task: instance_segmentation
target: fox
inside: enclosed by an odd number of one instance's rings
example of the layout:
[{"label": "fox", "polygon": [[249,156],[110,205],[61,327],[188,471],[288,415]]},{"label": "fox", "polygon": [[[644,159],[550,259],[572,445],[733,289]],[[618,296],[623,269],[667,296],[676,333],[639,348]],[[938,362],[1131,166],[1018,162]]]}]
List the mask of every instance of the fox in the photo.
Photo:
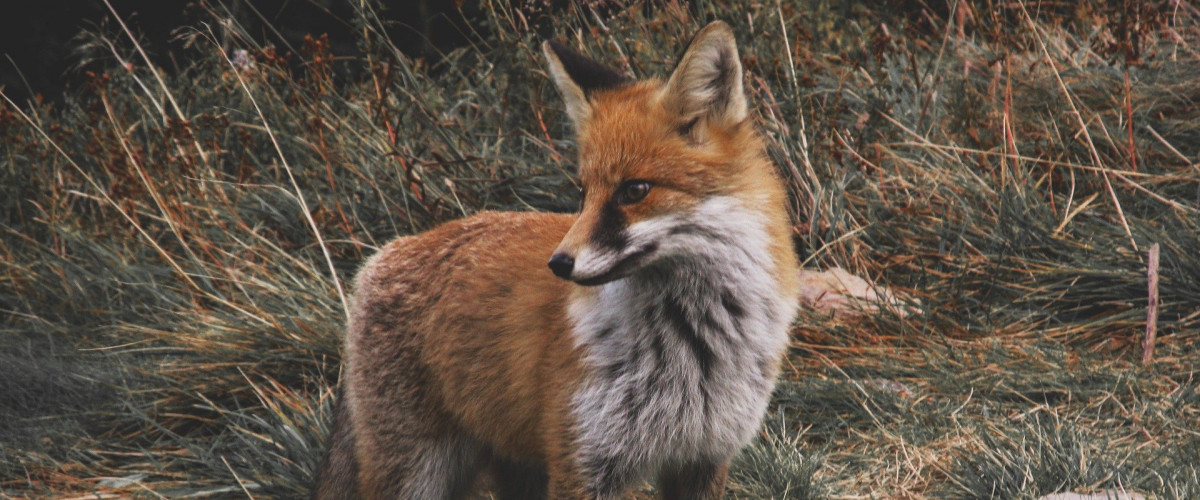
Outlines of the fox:
[{"label": "fox", "polygon": [[483,212],[391,241],[366,261],[355,278],[333,426],[313,498],[416,499],[469,499],[487,484],[499,499],[612,500],[651,480],[663,499],[721,499],[732,458],[756,436],[780,371],[798,301],[798,263],[788,211],[786,187],[750,117],[733,29],[719,20],[698,31],[666,79],[635,80],[552,39],[542,45],[549,75],[562,97],[575,137],[582,202],[575,214]]}]

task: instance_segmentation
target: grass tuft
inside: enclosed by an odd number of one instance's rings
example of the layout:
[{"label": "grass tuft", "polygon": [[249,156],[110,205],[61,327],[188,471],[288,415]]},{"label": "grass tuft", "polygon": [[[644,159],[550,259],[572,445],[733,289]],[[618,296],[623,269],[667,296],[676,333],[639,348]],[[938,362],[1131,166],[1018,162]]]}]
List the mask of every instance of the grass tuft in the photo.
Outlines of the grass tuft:
[{"label": "grass tuft", "polygon": [[822,457],[810,451],[803,451],[802,435],[790,428],[781,415],[767,418],[760,439],[741,452],[733,466],[731,495],[737,498],[815,500],[828,498],[822,482],[815,474],[823,465]]}]

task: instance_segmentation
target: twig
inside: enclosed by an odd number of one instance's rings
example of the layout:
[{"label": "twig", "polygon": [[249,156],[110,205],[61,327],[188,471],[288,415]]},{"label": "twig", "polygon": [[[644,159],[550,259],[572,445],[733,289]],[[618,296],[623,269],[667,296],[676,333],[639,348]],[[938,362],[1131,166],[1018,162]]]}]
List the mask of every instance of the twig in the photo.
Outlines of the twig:
[{"label": "twig", "polygon": [[1137,153],[1134,138],[1134,133],[1132,101],[1132,95],[1129,74],[1128,63],[1124,70],[1125,97],[1124,102],[1126,114],[1126,119],[1128,142],[1128,151],[1129,159],[1132,171],[1138,171]]},{"label": "twig", "polygon": [[1099,195],[1099,193],[1094,193],[1072,210],[1068,210],[1066,215],[1051,233],[1052,236],[1057,236],[1070,222],[1076,216],[1090,205]]},{"label": "twig", "polygon": [[1146,329],[1142,342],[1142,353],[1141,362],[1146,365],[1151,361],[1155,345],[1157,325],[1158,295],[1158,275],[1159,253],[1159,244],[1155,242],[1149,250],[1147,275],[1148,279],[1148,299]]},{"label": "twig", "polygon": [[867,229],[867,227],[859,227],[840,236],[834,240],[823,245],[814,251],[801,263],[801,267],[807,266],[810,263],[818,256],[829,249],[834,245],[851,238]]},{"label": "twig", "polygon": [[1152,134],[1155,138],[1178,158],[1185,163],[1189,164],[1191,167],[1195,168],[1198,164],[1192,164],[1189,158],[1188,158],[1179,151],[1157,132],[1154,128],[1148,124],[1145,125],[1145,129]]},{"label": "twig", "polygon": [[222,456],[221,459],[236,481],[238,485],[246,496],[248,499],[253,500],[254,498],[246,487],[240,478],[234,470],[230,465],[224,456]]}]

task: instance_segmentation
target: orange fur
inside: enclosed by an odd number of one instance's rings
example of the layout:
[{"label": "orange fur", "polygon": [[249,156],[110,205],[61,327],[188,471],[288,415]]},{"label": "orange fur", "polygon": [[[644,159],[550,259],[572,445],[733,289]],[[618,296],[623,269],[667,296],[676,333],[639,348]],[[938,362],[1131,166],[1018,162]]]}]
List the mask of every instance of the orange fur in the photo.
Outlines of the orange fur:
[{"label": "orange fur", "polygon": [[[610,498],[596,491],[579,462],[580,427],[573,401],[587,383],[597,377],[597,367],[590,365],[570,314],[571,305],[599,302],[599,287],[586,287],[554,276],[545,264],[554,252],[575,252],[588,245],[621,183],[635,178],[652,182],[653,187],[642,201],[618,207],[620,217],[630,225],[691,209],[714,197],[729,197],[762,217],[767,234],[774,287],[783,298],[796,297],[797,260],[792,247],[784,186],[764,152],[763,143],[747,119],[725,124],[718,117],[696,120],[682,116],[670,82],[651,80],[585,93],[564,85],[569,110],[578,130],[580,180],[588,195],[578,215],[485,212],[389,243],[367,262],[357,277],[346,341],[345,368],[335,440],[319,477],[316,497],[409,498],[434,495],[453,499],[469,494],[477,471],[491,466],[501,497]],[[668,498],[720,498],[728,463],[726,457],[716,461],[681,465],[665,474],[662,487]],[[726,26],[707,27],[704,41],[733,43]],[[782,348],[764,366],[771,380],[778,371]]]}]

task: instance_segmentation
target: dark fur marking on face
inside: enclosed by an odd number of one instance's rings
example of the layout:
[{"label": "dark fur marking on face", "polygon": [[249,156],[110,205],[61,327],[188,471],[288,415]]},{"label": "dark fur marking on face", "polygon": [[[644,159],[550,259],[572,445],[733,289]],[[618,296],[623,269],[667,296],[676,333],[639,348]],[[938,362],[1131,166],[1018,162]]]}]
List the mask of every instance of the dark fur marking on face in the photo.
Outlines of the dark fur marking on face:
[{"label": "dark fur marking on face", "polygon": [[592,235],[592,241],[598,245],[613,250],[620,251],[628,245],[628,239],[625,231],[627,222],[624,214],[617,205],[615,201],[609,201],[602,207],[602,212]]},{"label": "dark fur marking on face", "polygon": [[715,355],[709,346],[696,330],[695,326],[689,320],[683,307],[675,298],[669,298],[664,302],[663,307],[665,315],[681,338],[688,346],[692,352],[698,364],[705,379],[710,377],[713,365],[716,361]]},{"label": "dark fur marking on face", "polygon": [[628,78],[612,68],[597,62],[575,51],[562,43],[552,40],[549,45],[562,64],[563,68],[575,84],[577,84],[587,97],[594,92],[618,88],[630,82]]}]

